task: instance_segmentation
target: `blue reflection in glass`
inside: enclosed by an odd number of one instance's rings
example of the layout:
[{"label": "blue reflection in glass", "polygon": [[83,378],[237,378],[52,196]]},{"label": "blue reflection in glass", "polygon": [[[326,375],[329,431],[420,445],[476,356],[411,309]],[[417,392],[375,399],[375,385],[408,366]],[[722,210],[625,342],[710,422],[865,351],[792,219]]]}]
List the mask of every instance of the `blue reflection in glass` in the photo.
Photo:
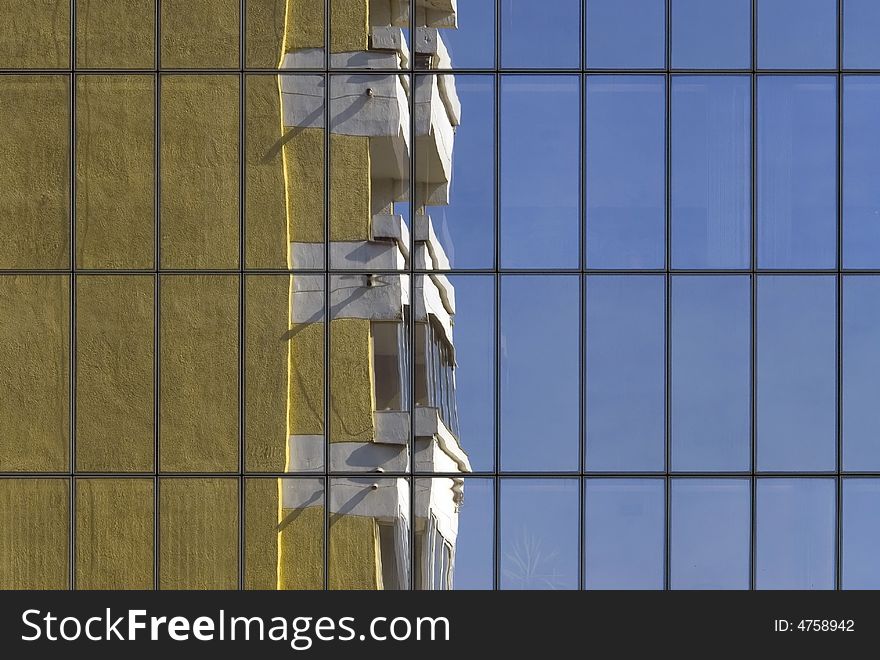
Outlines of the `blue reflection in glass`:
[{"label": "blue reflection in glass", "polygon": [[836,78],[832,76],[765,76],[758,79],[758,263],[761,268],[834,268],[836,264],[837,206],[837,109]]},{"label": "blue reflection in glass", "polygon": [[875,69],[880,68],[880,40],[878,36],[880,32],[880,4],[875,0],[843,0],[843,67],[848,68]]},{"label": "blue reflection in glass", "polygon": [[711,69],[722,69],[751,68],[751,0],[673,0],[671,24],[672,36],[672,66],[676,68]]},{"label": "blue reflection in glass", "polygon": [[455,589],[484,589],[488,590],[493,588],[494,538],[493,522],[494,516],[494,494],[493,481],[489,479],[466,478],[463,489],[464,499],[459,510],[458,533],[455,545],[455,565],[453,585]]},{"label": "blue reflection in glass", "polygon": [[751,505],[749,479],[674,479],[671,483],[670,559],[671,565],[670,584],[673,589],[749,589]]},{"label": "blue reflection in glass", "polygon": [[836,465],[836,282],[834,276],[765,276],[758,279],[757,306],[757,457],[759,469],[767,471],[812,470],[834,470]]},{"label": "blue reflection in glass", "polygon": [[850,276],[843,279],[842,348],[842,393],[843,469],[849,471],[880,471],[880,364],[880,277]]},{"label": "blue reflection in glass", "polygon": [[843,260],[845,268],[877,268],[880,263],[880,160],[880,78],[872,76],[845,76],[843,86],[843,142],[842,146],[843,170]]},{"label": "blue reflection in glass", "polygon": [[758,589],[832,589],[834,585],[834,564],[836,540],[836,483],[834,479],[815,478],[811,479],[759,479],[757,485],[756,560],[756,585]]},{"label": "blue reflection in glass", "polygon": [[591,276],[586,279],[586,463],[589,470],[624,470],[641,471],[664,470],[665,388],[665,282],[662,276]]},{"label": "blue reflection in glass", "polygon": [[750,314],[751,283],[749,276],[679,276],[672,279],[671,324],[671,393],[672,467],[678,471],[729,471],[748,470],[750,465],[750,407],[751,393],[750,360],[751,329]]},{"label": "blue reflection in glass", "polygon": [[751,82],[748,76],[673,76],[672,81],[671,209],[673,267],[678,268],[748,268],[750,256],[751,198]]},{"label": "blue reflection in glass", "polygon": [[501,259],[503,267],[524,268],[577,268],[579,263],[579,219],[580,109],[579,78],[575,76],[503,76],[501,86]]},{"label": "blue reflection in glass", "polygon": [[665,492],[663,479],[588,479],[585,484],[585,583],[587,589],[662,589],[664,584]]},{"label": "blue reflection in glass", "polygon": [[494,0],[469,0],[465,2],[459,2],[456,9],[457,25],[456,29],[445,29],[440,31],[442,39],[446,42],[452,61],[453,68],[493,68],[495,58],[495,4]]},{"label": "blue reflection in glass", "polygon": [[837,56],[837,0],[758,0],[757,28],[758,32],[758,67],[766,69],[801,69],[836,68]]},{"label": "blue reflection in glass", "polygon": [[845,479],[843,483],[842,496],[842,589],[880,589],[880,562],[878,562],[878,550],[880,550],[880,479]]},{"label": "blue reflection in glass", "polygon": [[494,85],[492,76],[456,76],[456,88],[462,105],[464,118],[460,126],[456,126],[448,206],[429,206],[428,211],[434,222],[452,268],[492,268],[494,263]]},{"label": "blue reflection in glass", "polygon": [[580,290],[578,276],[504,276],[501,282],[501,457],[503,469],[507,471],[562,471],[578,469],[579,334]]},{"label": "blue reflection in glass", "polygon": [[460,440],[474,471],[491,471],[494,466],[494,334],[495,330],[494,307],[494,277],[488,276],[460,275],[449,277],[455,291],[456,309],[454,334],[456,358],[455,381],[457,407],[459,416]]},{"label": "blue reflection in glass", "polygon": [[578,482],[574,479],[503,479],[501,483],[500,559],[501,589],[576,589],[578,585]]},{"label": "blue reflection in glass", "polygon": [[580,0],[555,0],[551,2],[536,2],[532,0],[501,0],[501,52],[502,66],[506,68],[580,68]]},{"label": "blue reflection in glass", "polygon": [[[665,0],[586,0],[586,63],[588,68],[663,68],[665,64]],[[540,6],[553,3],[535,3]]]},{"label": "blue reflection in glass", "polygon": [[588,76],[586,86],[586,242],[587,264],[592,268],[663,268],[665,259],[665,81],[662,76],[641,76],[598,75]]}]

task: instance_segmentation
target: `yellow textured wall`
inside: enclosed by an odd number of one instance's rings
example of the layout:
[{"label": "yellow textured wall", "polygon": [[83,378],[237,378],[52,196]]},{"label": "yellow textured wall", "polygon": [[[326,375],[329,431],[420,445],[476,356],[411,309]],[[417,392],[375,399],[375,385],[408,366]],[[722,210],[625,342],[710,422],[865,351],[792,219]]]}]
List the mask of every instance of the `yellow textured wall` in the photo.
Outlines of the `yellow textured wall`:
[{"label": "yellow textured wall", "polygon": [[0,23],[3,27],[3,32],[0,38],[0,68],[65,68],[69,66],[70,35],[70,11],[69,0],[0,0]]},{"label": "yellow textured wall", "polygon": [[311,506],[300,509],[282,509],[280,527],[280,570],[278,588],[286,590],[317,590],[323,588],[323,564],[324,508],[320,506]]},{"label": "yellow textured wall", "polygon": [[155,52],[154,38],[155,32],[155,0],[76,0],[76,61],[78,67],[107,68],[153,68]]},{"label": "yellow textured wall", "polygon": [[0,280],[0,353],[0,471],[67,471],[69,444],[69,277],[57,275],[1,275]]},{"label": "yellow textured wall", "polygon": [[245,329],[245,458],[247,471],[280,472],[285,470],[288,360],[289,294],[290,277],[285,275],[250,275],[246,278],[245,301],[246,308]]},{"label": "yellow textured wall", "polygon": [[0,589],[66,589],[68,585],[68,563],[69,488],[67,479],[0,479],[0,528],[3,532],[0,536]]},{"label": "yellow textured wall", "polygon": [[245,83],[246,105],[245,130],[245,264],[251,268],[287,268],[287,229],[286,206],[281,140],[282,133],[279,84],[277,75],[248,75]]},{"label": "yellow textured wall", "polygon": [[369,45],[369,0],[331,0],[331,45],[332,53],[368,50]]},{"label": "yellow textured wall", "polygon": [[154,278],[150,275],[82,275],[77,278],[76,332],[77,340],[77,428],[76,461],[78,470],[98,472],[104,471],[143,472],[153,471],[154,437]]},{"label": "yellow textured wall", "polygon": [[369,137],[331,134],[330,145],[330,241],[364,241],[370,239],[371,216],[371,177],[369,143]]},{"label": "yellow textured wall", "polygon": [[288,424],[289,432],[294,435],[319,435],[324,433],[324,332],[325,328],[323,323],[304,323],[292,325],[290,333],[289,376],[289,407]]},{"label": "yellow textured wall", "polygon": [[330,335],[330,442],[373,441],[374,437],[370,341],[370,321],[365,319],[336,319],[331,322]]},{"label": "yellow textured wall", "polygon": [[358,516],[333,514],[330,520],[329,564],[329,588],[337,590],[374,590],[380,587],[380,571],[377,526],[374,518]]},{"label": "yellow textured wall", "polygon": [[238,471],[238,330],[239,280],[237,276],[205,275],[162,275],[160,282],[160,464],[162,471],[196,472],[201,471]]},{"label": "yellow textured wall", "polygon": [[[313,48],[324,48],[324,3],[319,0],[287,0],[287,19],[285,35],[284,51],[289,52],[300,49]],[[352,0],[357,4],[361,0]],[[331,11],[331,16],[336,15]]]},{"label": "yellow textured wall", "polygon": [[240,0],[163,0],[160,4],[161,18],[161,66],[167,68],[239,68],[239,48]]},{"label": "yellow textured wall", "polygon": [[[246,14],[246,66],[254,68],[274,68],[278,66],[282,50],[282,41],[284,36],[286,0],[246,0],[245,6]],[[308,0],[313,4],[320,4],[323,10],[323,0]]]},{"label": "yellow textured wall", "polygon": [[77,77],[76,242],[78,266],[86,268],[153,268],[155,243],[154,186],[154,77],[149,75],[90,75]]},{"label": "yellow textured wall", "polygon": [[160,221],[162,266],[168,268],[236,268],[238,264],[239,234],[239,95],[238,75],[164,75],[160,83],[160,126],[161,210]]},{"label": "yellow textured wall", "polygon": [[[69,181],[70,177],[69,152],[69,92],[68,77],[59,75],[17,75],[3,77],[0,98],[0,174],[0,268],[67,268],[69,264]],[[0,44],[8,44],[10,26],[4,25]],[[45,42],[38,45],[45,50]]]},{"label": "yellow textured wall", "polygon": [[152,479],[79,479],[76,483],[76,589],[153,589],[154,522],[153,518],[154,504],[153,483]]},{"label": "yellow textured wall", "polygon": [[308,128],[304,129],[285,127],[284,144],[285,174],[287,189],[288,232],[290,241],[310,243],[324,242],[324,129]]},{"label": "yellow textured wall", "polygon": [[273,590],[277,588],[278,554],[279,484],[279,479],[265,478],[250,478],[245,480],[245,523],[244,588],[250,590]]},{"label": "yellow textured wall", "polygon": [[238,549],[239,545],[238,512],[239,504],[238,483],[237,479],[199,479],[193,478],[177,479],[165,478],[160,481],[160,589],[236,589],[238,585]]}]

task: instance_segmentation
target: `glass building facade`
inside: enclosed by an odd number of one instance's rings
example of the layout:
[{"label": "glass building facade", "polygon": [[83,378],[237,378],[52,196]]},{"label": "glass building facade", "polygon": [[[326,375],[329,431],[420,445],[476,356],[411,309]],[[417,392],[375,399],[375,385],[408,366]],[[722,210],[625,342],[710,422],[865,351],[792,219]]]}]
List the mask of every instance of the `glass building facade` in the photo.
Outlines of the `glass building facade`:
[{"label": "glass building facade", "polygon": [[325,589],[857,589],[880,587],[880,43],[880,3],[870,0],[356,0],[0,0],[0,185],[0,588]]}]

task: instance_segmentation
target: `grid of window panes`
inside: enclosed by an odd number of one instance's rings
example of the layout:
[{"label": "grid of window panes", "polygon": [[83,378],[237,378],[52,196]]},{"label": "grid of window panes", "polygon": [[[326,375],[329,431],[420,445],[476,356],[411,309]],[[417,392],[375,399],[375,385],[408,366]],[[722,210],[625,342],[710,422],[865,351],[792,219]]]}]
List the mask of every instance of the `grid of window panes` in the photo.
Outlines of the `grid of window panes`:
[{"label": "grid of window panes", "polygon": [[[433,217],[456,293],[455,400],[445,401],[474,472],[465,475],[452,586],[463,589],[872,588],[880,587],[880,407],[880,39],[880,2],[864,0],[459,0],[456,30],[445,32],[463,116],[455,136],[450,202]],[[252,118],[264,112],[278,69],[262,48],[278,30],[277,2],[266,0],[0,2],[0,104],[0,340],[0,564],[14,565],[35,527],[41,528],[39,555],[24,572],[2,575],[4,588],[249,588],[250,562],[263,561],[246,525],[278,478],[307,481],[325,502],[338,474],[327,459],[318,475],[291,475],[273,467],[278,457],[247,445],[266,430],[251,423],[274,395],[260,353],[272,315],[264,300],[287,301],[289,271],[260,212],[272,185],[249,169],[267,155],[250,151]],[[113,563],[115,547],[83,544],[90,527],[112,525],[127,550],[125,566]],[[308,184],[323,186],[325,231],[332,220],[332,152],[327,138],[323,172]],[[299,275],[322,291],[349,274],[325,258],[323,265]],[[414,382],[378,396],[412,410],[421,388]],[[327,81],[345,73],[324,56],[323,65],[287,74]],[[324,416],[332,405],[329,341],[325,329]],[[195,548],[178,543],[192,524],[211,546]],[[192,573],[171,572],[169,557],[191,558]],[[398,475],[418,484],[444,475],[407,471]],[[413,58],[407,77],[434,76]],[[420,358],[414,354],[397,365],[400,380]],[[432,329],[409,327],[411,347]],[[413,279],[429,276],[410,261],[405,272]],[[330,563],[324,539],[324,587]],[[100,22],[120,27],[108,37]]]}]

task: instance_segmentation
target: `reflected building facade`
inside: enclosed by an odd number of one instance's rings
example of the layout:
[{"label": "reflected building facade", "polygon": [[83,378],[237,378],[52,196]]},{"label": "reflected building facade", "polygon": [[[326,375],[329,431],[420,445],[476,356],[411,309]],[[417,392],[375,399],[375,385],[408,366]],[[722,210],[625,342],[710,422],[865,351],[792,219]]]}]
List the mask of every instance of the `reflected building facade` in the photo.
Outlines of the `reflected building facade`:
[{"label": "reflected building facade", "polygon": [[[412,501],[409,477],[412,468],[420,472],[469,473],[469,460],[459,441],[455,395],[453,324],[456,291],[442,273],[411,275],[410,270],[447,270],[450,264],[431,222],[429,208],[449,203],[454,133],[461,111],[452,75],[420,76],[413,87],[410,58],[417,58],[419,68],[451,67],[441,34],[456,27],[455,1],[417,2],[415,30],[409,31],[410,6],[398,0],[331,2],[329,67],[359,70],[327,77],[285,73],[279,74],[289,269],[330,272],[291,275],[288,407],[285,470],[291,473],[332,472],[327,498],[318,482],[308,479],[280,479],[277,585],[281,588],[321,588],[323,565],[321,538],[326,523],[329,534],[329,587],[340,589],[407,589],[413,577],[418,588],[451,588],[463,480],[455,477],[419,481]],[[323,14],[307,10],[316,3],[288,2],[281,68],[285,70],[324,67]],[[329,154],[329,219],[325,222],[323,185],[314,185],[314,177],[323,172],[325,143]],[[325,347],[329,356],[327,393],[322,372]],[[325,393],[328,397],[329,419],[323,417]],[[419,160],[413,164],[414,141]]]}]

